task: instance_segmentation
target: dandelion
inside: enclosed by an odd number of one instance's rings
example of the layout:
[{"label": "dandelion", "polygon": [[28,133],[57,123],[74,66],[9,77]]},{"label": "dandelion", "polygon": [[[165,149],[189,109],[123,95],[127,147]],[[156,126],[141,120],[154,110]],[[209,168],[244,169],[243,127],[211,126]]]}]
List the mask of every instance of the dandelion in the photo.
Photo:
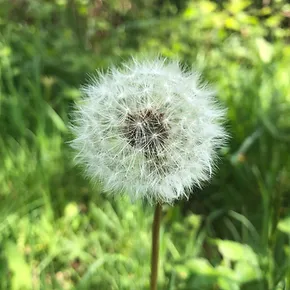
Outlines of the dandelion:
[{"label": "dandelion", "polygon": [[224,111],[218,104],[214,96],[214,92],[200,82],[200,75],[193,71],[183,69],[178,62],[169,62],[161,58],[141,62],[134,60],[118,69],[113,67],[107,74],[101,73],[83,88],[84,98],[76,109],[72,128],[76,137],[72,142],[72,146],[78,151],[76,159],[79,163],[85,165],[86,174],[94,180],[101,180],[106,191],[116,194],[124,193],[129,195],[132,200],[145,199],[151,202],[157,202],[153,224],[151,289],[157,289],[158,246],[161,203],[172,203],[176,200],[188,196],[189,189],[194,186],[200,186],[209,179],[215,167],[215,162],[217,155],[217,149],[222,146],[226,138],[226,134],[221,124],[224,117]]},{"label": "dandelion", "polygon": [[188,189],[194,186],[201,186],[203,182],[209,179],[214,168],[216,156],[216,149],[222,145],[225,139],[225,132],[219,121],[223,120],[224,113],[215,100],[213,91],[200,84],[200,77],[197,73],[183,70],[177,62],[167,62],[163,59],[159,58],[149,61],[139,62],[135,60],[119,69],[113,68],[106,74],[99,73],[98,78],[93,78],[91,83],[82,88],[86,98],[77,106],[73,128],[76,137],[71,144],[78,152],[76,160],[80,163],[85,165],[87,175],[94,180],[101,180],[106,191],[117,194],[126,193],[134,200],[141,198],[152,202],[171,203],[175,200],[187,196]]}]

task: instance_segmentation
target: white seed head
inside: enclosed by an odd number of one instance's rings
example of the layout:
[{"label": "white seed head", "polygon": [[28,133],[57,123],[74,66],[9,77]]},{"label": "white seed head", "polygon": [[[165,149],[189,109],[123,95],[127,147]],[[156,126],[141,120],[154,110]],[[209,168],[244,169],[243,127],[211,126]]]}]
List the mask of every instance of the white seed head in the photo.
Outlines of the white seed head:
[{"label": "white seed head", "polygon": [[172,203],[176,199],[186,196],[186,190],[194,186],[199,186],[211,176],[212,171],[216,157],[216,149],[223,145],[226,138],[226,134],[221,124],[224,117],[224,110],[219,107],[212,91],[200,84],[199,75],[194,72],[183,70],[177,62],[168,62],[160,58],[152,60],[139,62],[135,60],[123,65],[120,69],[113,68],[106,74],[99,74],[97,78],[93,78],[91,83],[84,87],[83,91],[85,96],[75,111],[72,128],[76,137],[72,142],[72,147],[78,151],[76,158],[77,162],[85,165],[87,175],[95,180],[101,180],[108,192],[128,194],[133,200],[143,198],[152,201]]}]

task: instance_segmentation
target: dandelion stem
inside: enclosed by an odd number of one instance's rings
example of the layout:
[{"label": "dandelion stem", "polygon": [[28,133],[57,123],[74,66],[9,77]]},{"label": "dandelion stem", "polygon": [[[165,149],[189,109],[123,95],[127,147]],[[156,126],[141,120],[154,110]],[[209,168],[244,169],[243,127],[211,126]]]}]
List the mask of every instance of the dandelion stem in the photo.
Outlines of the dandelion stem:
[{"label": "dandelion stem", "polygon": [[152,228],[152,244],[151,265],[151,275],[150,286],[150,290],[157,290],[158,269],[159,251],[159,236],[160,228],[161,212],[162,208],[161,204],[157,203],[155,209],[154,218]]}]

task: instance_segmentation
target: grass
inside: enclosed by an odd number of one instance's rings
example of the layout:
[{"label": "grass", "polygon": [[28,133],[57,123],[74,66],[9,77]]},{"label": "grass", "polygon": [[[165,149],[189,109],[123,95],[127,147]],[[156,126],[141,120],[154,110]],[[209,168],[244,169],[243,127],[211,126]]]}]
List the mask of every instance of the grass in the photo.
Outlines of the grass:
[{"label": "grass", "polygon": [[290,193],[289,172],[290,109],[289,76],[290,51],[288,46],[287,21],[277,11],[288,9],[283,1],[277,6],[269,6],[270,12],[246,5],[242,8],[234,8],[229,4],[219,7],[209,1],[200,1],[194,6],[188,2],[180,7],[172,2],[161,5],[158,14],[154,9],[154,2],[129,10],[112,3],[100,8],[97,18],[93,17],[93,5],[76,1],[69,5],[64,1],[31,1],[23,8],[21,2],[0,2],[0,122],[1,126],[0,149],[0,289],[82,289],[149,289],[151,227],[153,208],[146,204],[133,204],[125,198],[116,199],[103,195],[101,185],[93,186],[82,177],[81,169],[73,166],[73,155],[67,144],[71,137],[67,127],[73,102],[80,97],[78,88],[95,68],[105,68],[111,63],[118,63],[130,55],[160,53],[171,58],[178,56],[186,63],[194,63],[217,88],[219,98],[228,109],[228,130],[232,137],[227,147],[220,152],[219,170],[209,185],[202,190],[194,190],[189,201],[181,201],[174,207],[165,207],[161,232],[159,289],[200,289],[283,290],[290,289],[289,198]]}]

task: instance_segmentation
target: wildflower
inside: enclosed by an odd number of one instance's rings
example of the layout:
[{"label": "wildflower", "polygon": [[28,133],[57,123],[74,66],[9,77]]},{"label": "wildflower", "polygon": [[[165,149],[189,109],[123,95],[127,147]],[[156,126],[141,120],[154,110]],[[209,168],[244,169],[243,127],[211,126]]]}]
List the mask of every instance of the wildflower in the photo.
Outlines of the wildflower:
[{"label": "wildflower", "polygon": [[95,180],[102,180],[106,191],[117,193],[126,193],[133,199],[144,198],[150,201],[165,202],[171,203],[175,200],[186,196],[187,189],[193,186],[199,186],[210,177],[215,164],[216,150],[223,144],[226,135],[221,123],[224,116],[224,110],[217,104],[213,91],[200,84],[200,77],[196,72],[183,70],[177,62],[168,62],[160,58],[141,62],[134,60],[118,69],[113,67],[107,74],[101,73],[83,88],[84,97],[75,112],[72,128],[76,136],[71,145],[79,152],[75,160],[84,165],[88,176]]}]

